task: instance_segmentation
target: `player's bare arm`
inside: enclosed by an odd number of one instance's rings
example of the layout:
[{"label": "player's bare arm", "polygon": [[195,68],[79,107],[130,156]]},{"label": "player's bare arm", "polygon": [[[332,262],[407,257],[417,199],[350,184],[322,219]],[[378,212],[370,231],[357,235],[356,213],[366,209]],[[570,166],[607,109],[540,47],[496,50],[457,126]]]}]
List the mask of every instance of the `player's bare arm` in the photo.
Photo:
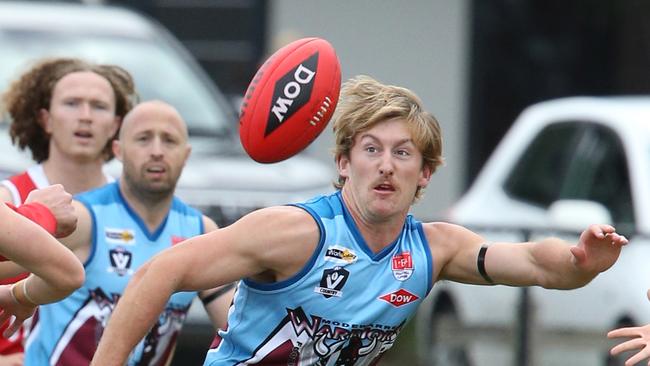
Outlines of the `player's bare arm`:
[{"label": "player's bare arm", "polygon": [[[219,329],[226,326],[229,306],[232,301],[235,289],[235,283],[231,283],[205,290],[199,292],[198,295],[212,324],[215,329]],[[217,230],[219,226],[211,219],[204,215],[203,218],[204,232],[207,233]]]},{"label": "player's bare arm", "polygon": [[87,260],[89,255],[92,232],[92,219],[90,213],[84,204],[73,199],[72,204],[78,219],[76,229],[71,234],[66,237],[59,239],[61,243],[62,243],[72,251],[83,264]]},{"label": "player's bare arm", "polygon": [[19,263],[33,274],[11,286],[0,286],[0,306],[3,310],[0,316],[0,324],[4,323],[13,314],[14,319],[3,335],[8,336],[14,333],[26,318],[32,314],[36,305],[43,304],[59,300],[80,287],[84,280],[84,273],[82,265],[71,253],[44,230],[24,217],[16,213],[4,204],[0,204],[0,238],[0,253],[12,261]]},{"label": "player's bare arm", "polygon": [[[435,265],[441,268],[439,278],[469,283],[482,284],[501,284],[517,286],[539,285],[546,288],[565,289],[577,288],[585,285],[601,272],[611,267],[618,257],[622,246],[627,244],[627,238],[616,233],[614,227],[607,225],[592,225],[583,232],[578,243],[574,244],[555,238],[547,238],[537,242],[519,243],[487,243],[483,238],[467,229],[455,225],[445,224],[428,224],[424,226],[434,254]],[[435,242],[441,233],[449,235],[445,241]],[[478,269],[482,261],[484,276]],[[487,248],[481,249],[484,244],[488,244]]]},{"label": "player's bare arm", "polygon": [[190,239],[158,254],[137,271],[113,313],[94,357],[92,365],[122,365],[131,350],[147,331],[152,323],[159,315],[168,299],[174,292],[212,288],[247,277],[262,282],[281,281],[297,273],[310,258],[319,240],[319,229],[312,217],[302,209],[287,206],[263,209],[249,214],[230,226]]}]

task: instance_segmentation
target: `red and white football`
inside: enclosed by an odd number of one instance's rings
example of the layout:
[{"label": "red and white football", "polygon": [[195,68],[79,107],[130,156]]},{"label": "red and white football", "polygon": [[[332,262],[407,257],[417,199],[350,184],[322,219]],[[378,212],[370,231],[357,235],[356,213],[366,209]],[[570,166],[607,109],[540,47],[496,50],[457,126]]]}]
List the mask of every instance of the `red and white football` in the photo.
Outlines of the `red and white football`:
[{"label": "red and white football", "polygon": [[341,81],[340,65],[334,49],[330,43],[320,38],[303,38],[284,46],[267,59],[259,69],[250,83],[243,100],[239,118],[241,143],[251,158],[262,163],[274,163],[288,158],[303,150],[323,131],[332,116],[338,101]]}]

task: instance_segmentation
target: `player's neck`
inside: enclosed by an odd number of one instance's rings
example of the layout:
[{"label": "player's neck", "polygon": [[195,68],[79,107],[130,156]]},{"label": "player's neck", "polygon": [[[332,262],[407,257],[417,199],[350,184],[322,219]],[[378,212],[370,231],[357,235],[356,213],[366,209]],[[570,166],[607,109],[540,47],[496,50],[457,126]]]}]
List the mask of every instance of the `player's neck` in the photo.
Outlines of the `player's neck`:
[{"label": "player's neck", "polygon": [[106,179],[102,170],[103,162],[101,160],[85,162],[72,161],[55,155],[50,155],[49,159],[42,163],[44,172],[50,184],[62,184],[68,193],[75,194],[99,187],[106,183]]},{"label": "player's neck", "polygon": [[160,225],[168,215],[173,199],[173,194],[149,194],[146,192],[142,192],[137,189],[133,189],[122,177],[119,181],[119,188],[122,195],[129,205],[143,221],[150,232],[157,230]]},{"label": "player's neck", "polygon": [[406,213],[389,217],[379,218],[374,217],[366,210],[361,209],[352,195],[344,189],[342,196],[347,209],[356,224],[357,228],[371,250],[375,253],[379,252],[395,241],[403,227]]}]

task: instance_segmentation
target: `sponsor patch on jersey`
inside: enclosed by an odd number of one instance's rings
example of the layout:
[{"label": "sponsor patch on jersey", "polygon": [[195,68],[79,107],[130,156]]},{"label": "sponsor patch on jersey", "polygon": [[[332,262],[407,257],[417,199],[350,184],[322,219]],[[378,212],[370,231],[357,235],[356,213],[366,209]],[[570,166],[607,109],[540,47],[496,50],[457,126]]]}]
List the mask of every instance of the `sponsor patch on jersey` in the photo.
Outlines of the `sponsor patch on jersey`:
[{"label": "sponsor patch on jersey", "polygon": [[404,305],[415,301],[419,299],[418,295],[413,294],[408,291],[404,289],[400,289],[391,293],[380,296],[379,299],[380,299],[389,303],[395,307],[399,307]]},{"label": "sponsor patch on jersey", "polygon": [[118,247],[109,250],[109,260],[111,265],[108,269],[108,273],[115,273],[120,276],[131,275],[135,272],[131,269],[132,261],[132,253],[127,250],[123,247]]},{"label": "sponsor patch on jersey", "polygon": [[105,238],[108,243],[118,244],[131,245],[135,244],[135,233],[133,229],[108,228],[105,228]]},{"label": "sponsor patch on jersey", "polygon": [[325,260],[346,265],[356,262],[358,258],[356,254],[353,250],[338,245],[334,245],[329,247],[328,248],[325,255]]},{"label": "sponsor patch on jersey", "polygon": [[333,296],[340,297],[343,295],[342,289],[346,282],[349,276],[349,271],[339,266],[329,269],[325,269],[322,277],[320,282],[320,286],[315,286],[314,292],[318,293],[322,295],[326,298],[329,298]]},{"label": "sponsor patch on jersey", "polygon": [[402,252],[402,253],[394,255],[392,259],[392,268],[393,274],[396,279],[400,281],[404,281],[410,278],[414,270],[412,258],[410,252]]}]

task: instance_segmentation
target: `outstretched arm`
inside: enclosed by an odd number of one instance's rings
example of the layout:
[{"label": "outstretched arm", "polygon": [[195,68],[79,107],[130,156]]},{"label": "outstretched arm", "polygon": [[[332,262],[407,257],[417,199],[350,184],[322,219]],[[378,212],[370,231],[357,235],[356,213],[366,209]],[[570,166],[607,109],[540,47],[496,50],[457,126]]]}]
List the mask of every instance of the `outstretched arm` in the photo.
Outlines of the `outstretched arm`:
[{"label": "outstretched arm", "polygon": [[[574,245],[556,238],[548,238],[536,242],[520,243],[492,243],[487,250],[482,250],[485,273],[492,279],[494,284],[502,284],[516,286],[527,286],[538,285],[546,288],[569,289],[580,287],[588,283],[601,272],[611,267],[618,258],[622,246],[627,244],[627,238],[616,233],[614,227],[607,225],[592,225],[581,234],[578,244]],[[481,284],[490,284],[478,271],[482,245],[487,241],[468,230],[454,225],[450,230],[455,246],[448,250],[455,254],[450,256],[441,273],[441,277],[462,282]]]},{"label": "outstretched arm", "polygon": [[[621,328],[610,331],[607,335],[608,338],[632,338],[621,343],[613,347],[609,352],[613,355],[617,355],[623,352],[635,350],[640,350],[626,361],[624,365],[634,365],[643,360],[650,358],[650,324],[644,326]],[[647,291],[647,296],[650,301],[650,290]]]},{"label": "outstretched arm", "polygon": [[0,204],[0,254],[23,267],[33,274],[11,286],[0,286],[0,308],[4,309],[0,316],[0,324],[5,322],[11,315],[15,315],[16,319],[4,334],[8,335],[12,334],[24,320],[32,314],[36,305],[57,301],[67,296],[82,285],[84,280],[84,270],[82,265],[70,251],[40,227],[27,219],[16,213],[4,204]]},{"label": "outstretched arm", "polygon": [[[225,328],[227,324],[228,311],[234,295],[236,283],[230,283],[218,287],[205,290],[199,292],[199,297],[209,318],[215,330]],[[216,223],[204,215],[203,220],[206,233],[219,229]]]},{"label": "outstretched arm", "polygon": [[316,246],[318,239],[318,229],[312,218],[302,210],[295,207],[274,207],[253,212],[228,227],[189,239],[156,255],[140,268],[132,278],[114,311],[101,339],[91,365],[102,366],[123,365],[132,349],[146,333],[162,311],[170,296],[176,291],[197,291],[217,287],[247,277],[270,281],[282,280],[295,273],[304,265]]}]

